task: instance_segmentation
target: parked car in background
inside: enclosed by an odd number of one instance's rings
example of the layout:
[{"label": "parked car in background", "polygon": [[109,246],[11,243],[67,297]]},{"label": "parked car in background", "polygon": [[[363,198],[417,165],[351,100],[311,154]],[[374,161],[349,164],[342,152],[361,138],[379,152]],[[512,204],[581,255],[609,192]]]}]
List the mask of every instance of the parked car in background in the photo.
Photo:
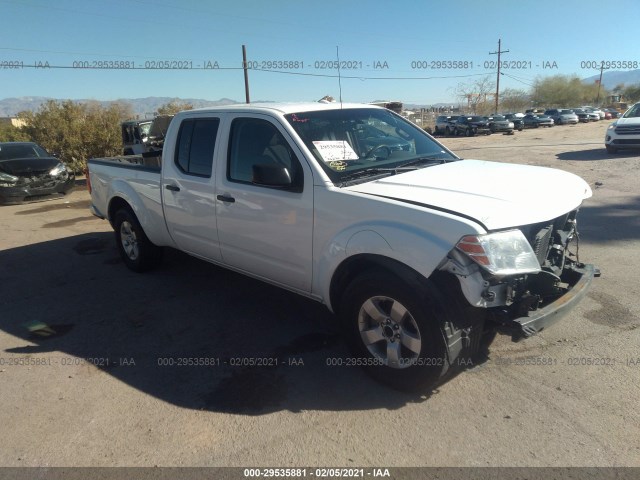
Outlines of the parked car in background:
[{"label": "parked car in background", "polygon": [[164,139],[167,131],[174,115],[158,115],[153,120],[149,128],[145,152],[159,152],[163,151]]},{"label": "parked car in background", "polygon": [[619,118],[622,114],[621,112],[614,108],[609,108],[605,109],[605,112],[608,112],[611,116],[612,119]]},{"label": "parked car in background", "polygon": [[75,183],[75,174],[65,166],[65,164],[46,151],[42,146],[32,142],[5,142],[0,144],[0,204],[18,204],[24,202],[58,197],[67,194],[73,187]]},{"label": "parked car in background", "polygon": [[457,115],[451,116],[443,115],[439,115],[436,119],[434,130],[434,134],[442,134],[449,135],[453,133],[453,127],[456,121],[459,116]]},{"label": "parked car in background", "polygon": [[569,109],[549,109],[545,111],[545,115],[549,116],[554,120],[554,124],[558,125],[571,124],[577,124],[579,120],[577,115],[573,111]]},{"label": "parked car in background", "polygon": [[591,114],[594,114],[598,116],[597,120],[601,120],[604,119],[604,112],[600,109],[594,107],[588,106],[583,106],[580,108],[582,108],[587,112]]},{"label": "parked car in background", "polygon": [[135,120],[122,122],[121,125],[123,144],[123,155],[129,155],[140,154],[146,151],[146,144],[151,126],[152,126],[152,119],[147,119],[145,120]]},{"label": "parked car in background", "polygon": [[611,123],[607,129],[605,136],[605,146],[608,153],[616,153],[619,149],[634,148],[640,148],[640,101],[632,106],[619,118],[615,121]]},{"label": "parked car in background", "polygon": [[514,122],[508,119],[501,115],[495,115],[487,117],[488,124],[490,129],[492,133],[502,132],[507,133],[513,133],[514,129]]},{"label": "parked car in background", "polygon": [[531,108],[533,109],[529,109],[525,110],[525,115],[527,114],[540,115],[544,114],[545,109],[541,108]]},{"label": "parked car in background", "polygon": [[553,127],[554,123],[553,119],[545,115],[541,115],[527,114],[523,118],[525,128],[530,128],[549,127]]},{"label": "parked car in background", "polygon": [[492,134],[485,116],[459,116],[456,122],[453,130],[453,134],[456,135],[464,134],[466,136],[473,136],[477,134]]},{"label": "parked car in background", "polygon": [[582,123],[587,123],[591,121],[590,114],[580,108],[575,108],[571,110],[576,114],[577,118],[578,116],[578,121]]},{"label": "parked car in background", "polygon": [[524,114],[512,113],[506,113],[502,115],[514,124],[514,129],[521,131],[524,129],[524,124],[523,120]]}]

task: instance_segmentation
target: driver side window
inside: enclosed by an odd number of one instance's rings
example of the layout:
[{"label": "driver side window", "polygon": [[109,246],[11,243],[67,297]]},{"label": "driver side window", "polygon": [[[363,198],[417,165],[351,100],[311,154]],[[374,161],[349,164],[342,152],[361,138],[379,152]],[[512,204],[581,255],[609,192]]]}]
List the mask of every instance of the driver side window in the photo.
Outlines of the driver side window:
[{"label": "driver side window", "polygon": [[246,183],[253,183],[253,165],[273,165],[287,168],[296,189],[300,189],[302,184],[302,170],[299,162],[290,146],[284,137],[273,124],[265,120],[253,118],[238,118],[233,121],[231,128],[227,174],[227,178],[231,181]]}]

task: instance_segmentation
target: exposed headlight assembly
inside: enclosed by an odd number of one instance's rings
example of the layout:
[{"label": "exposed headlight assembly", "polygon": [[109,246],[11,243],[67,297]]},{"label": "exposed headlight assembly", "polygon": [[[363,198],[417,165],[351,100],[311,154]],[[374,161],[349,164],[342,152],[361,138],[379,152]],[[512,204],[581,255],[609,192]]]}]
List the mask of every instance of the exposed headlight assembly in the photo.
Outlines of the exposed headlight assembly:
[{"label": "exposed headlight assembly", "polygon": [[67,171],[66,166],[63,164],[61,163],[59,164],[51,170],[49,172],[50,175],[55,176],[59,175],[62,173]]},{"label": "exposed headlight assembly", "polygon": [[522,232],[518,229],[481,235],[471,235],[463,237],[457,244],[456,248],[467,255],[471,259],[490,273],[494,275],[508,275],[540,272],[540,265],[531,246]]},{"label": "exposed headlight assembly", "polygon": [[6,187],[13,186],[18,182],[19,178],[15,176],[0,172],[0,186]]}]

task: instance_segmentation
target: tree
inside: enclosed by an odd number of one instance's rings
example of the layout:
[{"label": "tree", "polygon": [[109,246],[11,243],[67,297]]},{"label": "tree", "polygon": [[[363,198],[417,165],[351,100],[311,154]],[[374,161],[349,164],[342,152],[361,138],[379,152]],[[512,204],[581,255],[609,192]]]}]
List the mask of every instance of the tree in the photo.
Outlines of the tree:
[{"label": "tree", "polygon": [[[534,92],[532,100],[535,106],[558,107],[573,107],[581,105],[594,103],[597,99],[599,86],[595,83],[591,84],[584,83],[577,75],[556,75],[550,77],[536,80],[534,84]],[[607,92],[602,88],[600,88],[600,99],[606,98]]]},{"label": "tree", "polygon": [[507,88],[500,93],[500,99],[499,106],[501,111],[507,112],[521,112],[531,105],[531,95],[523,90]]},{"label": "tree", "polygon": [[128,118],[132,118],[132,111],[130,105],[121,103],[112,103],[106,108],[96,102],[86,103],[77,103],[69,100],[61,102],[50,100],[41,106],[37,112],[22,112],[17,116],[26,122],[26,126],[22,129],[32,140],[40,144],[51,152],[56,154],[72,169],[77,172],[83,171],[86,164],[88,158],[118,155],[122,152],[122,141],[120,123]]},{"label": "tree", "polygon": [[176,101],[170,101],[170,102],[162,105],[158,108],[157,113],[159,115],[174,115],[179,112],[185,110],[191,110],[194,108],[192,104],[188,103],[183,103]]},{"label": "tree", "polygon": [[492,78],[488,76],[471,82],[458,84],[455,90],[456,96],[461,100],[466,103],[468,109],[473,113],[482,115],[492,113],[495,106],[495,91],[496,87],[495,82],[490,79]]},{"label": "tree", "polygon": [[14,126],[10,123],[0,123],[0,142],[23,141],[31,141],[31,140],[27,133],[19,127]]},{"label": "tree", "polygon": [[625,102],[634,103],[640,100],[640,83],[628,86],[624,86],[621,92]]}]

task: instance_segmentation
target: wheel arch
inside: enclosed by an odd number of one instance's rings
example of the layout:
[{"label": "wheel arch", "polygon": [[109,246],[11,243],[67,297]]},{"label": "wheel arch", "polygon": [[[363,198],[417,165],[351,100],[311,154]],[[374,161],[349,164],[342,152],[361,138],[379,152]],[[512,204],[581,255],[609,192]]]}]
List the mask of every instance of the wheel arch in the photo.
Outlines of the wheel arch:
[{"label": "wheel arch", "polygon": [[114,196],[110,201],[108,207],[107,213],[107,217],[113,228],[114,224],[114,219],[117,212],[122,209],[126,209],[130,211],[135,215],[133,208],[128,201],[124,198],[120,196]]},{"label": "wheel arch", "polygon": [[403,263],[392,258],[377,254],[362,253],[351,256],[344,260],[337,268],[332,277],[329,290],[329,298],[331,309],[338,314],[343,293],[351,282],[358,276],[367,271],[374,270],[385,270],[406,281],[413,283],[418,283],[427,284],[427,278],[417,271]]}]

